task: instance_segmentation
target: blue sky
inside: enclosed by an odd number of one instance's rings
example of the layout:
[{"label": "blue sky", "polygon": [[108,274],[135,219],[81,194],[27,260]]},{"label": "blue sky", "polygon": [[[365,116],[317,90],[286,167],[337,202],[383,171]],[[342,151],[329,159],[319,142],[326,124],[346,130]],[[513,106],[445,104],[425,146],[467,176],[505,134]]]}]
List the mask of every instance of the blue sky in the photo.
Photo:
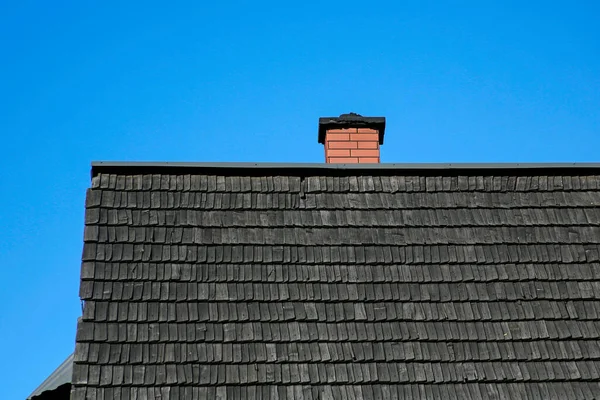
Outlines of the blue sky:
[{"label": "blue sky", "polygon": [[0,339],[4,353],[0,369],[4,399],[24,399],[74,348],[76,321],[81,309],[78,293],[85,194],[92,160],[159,161],[244,161],[323,162],[323,149],[317,142],[317,118],[354,111],[367,116],[387,116],[386,142],[382,149],[382,162],[501,162],[600,161],[600,23],[600,3],[591,1],[375,1],[283,2],[121,1],[87,2],[10,1],[0,2],[0,136],[0,266]]}]

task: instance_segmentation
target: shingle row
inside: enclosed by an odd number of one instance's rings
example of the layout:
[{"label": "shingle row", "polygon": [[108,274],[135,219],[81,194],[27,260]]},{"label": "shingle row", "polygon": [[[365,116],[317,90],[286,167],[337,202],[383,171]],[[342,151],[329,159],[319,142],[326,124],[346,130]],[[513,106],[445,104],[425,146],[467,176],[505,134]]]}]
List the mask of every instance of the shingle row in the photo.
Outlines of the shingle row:
[{"label": "shingle row", "polygon": [[194,384],[207,385],[250,384],[264,383],[275,384],[321,384],[325,383],[348,384],[379,383],[447,383],[470,382],[517,382],[557,380],[562,381],[596,381],[600,379],[600,361],[557,361],[497,362],[484,362],[439,363],[403,362],[343,363],[263,363],[241,364],[201,364],[195,363],[177,364],[115,365],[98,365],[74,364],[73,384],[85,383],[92,386],[133,385],[162,385],[177,384],[190,385]]},{"label": "shingle row", "polygon": [[184,227],[304,227],[463,227],[490,226],[596,226],[600,225],[600,209],[596,206],[575,208],[567,206],[552,208],[516,208],[510,209],[482,208],[413,209],[367,210],[308,210],[304,209],[259,211],[253,210],[229,211],[217,210],[208,211],[187,208],[181,209],[148,209],[137,203],[136,208],[91,208],[86,215],[86,223],[107,226],[151,227],[155,226]]},{"label": "shingle row", "polygon": [[317,321],[321,322],[388,321],[491,321],[558,320],[568,319],[587,320],[596,320],[600,318],[600,302],[595,300],[585,301],[554,301],[540,300],[505,302],[442,302],[438,303],[424,302],[273,302],[237,302],[217,301],[199,302],[187,299],[183,301],[146,301],[136,302],[86,301],[83,314],[84,320],[116,322],[132,321],[145,322],[222,322]]},{"label": "shingle row", "polygon": [[120,263],[86,262],[82,266],[81,276],[83,280],[111,281],[139,281],[150,280],[156,282],[170,281],[170,285],[186,282],[297,282],[348,283],[373,282],[402,283],[459,282],[528,281],[573,281],[600,280],[600,263],[578,264],[511,264],[432,264],[340,265],[292,264],[283,265],[269,264],[213,264],[143,263]]},{"label": "shingle row", "polygon": [[420,342],[416,341],[398,342],[298,342],[281,343],[261,342],[226,343],[134,343],[128,344],[106,343],[78,343],[76,362],[95,364],[121,364],[204,363],[208,364],[223,363],[246,363],[263,362],[267,363],[308,362],[365,362],[369,361],[386,362],[414,361],[433,362],[498,361],[600,360],[600,340],[565,340],[561,341],[537,340],[508,342]]},{"label": "shingle row", "polygon": [[558,281],[494,282],[487,283],[473,282],[445,283],[429,283],[425,284],[413,283],[308,283],[301,282],[289,283],[188,283],[177,285],[171,285],[167,282],[133,281],[86,281],[81,281],[80,296],[83,300],[152,301],[175,299],[191,301],[201,300],[208,301],[352,301],[369,302],[394,301],[424,301],[428,302],[522,300],[547,299],[568,300],[597,299],[600,295],[600,281]]},{"label": "shingle row", "polygon": [[211,210],[282,210],[295,209],[358,210],[429,209],[496,208],[500,209],[531,208],[555,208],[592,207],[600,205],[597,192],[588,191],[558,192],[453,192],[377,193],[257,193],[153,192],[124,192],[88,189],[85,206],[90,209],[95,207],[128,209],[188,209]]},{"label": "shingle row", "polygon": [[576,382],[510,383],[470,383],[464,382],[453,384],[382,384],[368,385],[362,384],[344,385],[243,385],[201,386],[197,385],[183,386],[157,386],[91,387],[77,386],[73,393],[73,400],[94,399],[111,399],[116,398],[125,400],[142,399],[208,399],[231,400],[258,400],[262,399],[283,400],[334,400],[338,399],[359,400],[376,400],[431,399],[438,400],[491,399],[553,400],[586,400],[595,399],[600,391],[600,383],[596,382]]},{"label": "shingle row", "polygon": [[284,342],[309,341],[411,341],[415,340],[430,341],[501,341],[547,339],[600,339],[600,321],[558,320],[525,321],[497,322],[493,321],[461,322],[450,321],[404,322],[346,322],[332,323],[310,322],[287,322],[163,323],[158,322],[150,323],[99,323],[83,321],[78,325],[77,342],[143,343],[152,342],[241,342],[261,341]]},{"label": "shingle row", "polygon": [[458,227],[409,228],[405,227],[391,228],[374,228],[370,227],[354,228],[345,227],[317,228],[189,228],[176,227],[168,228],[157,227],[135,228],[126,226],[114,228],[89,224],[85,229],[84,238],[85,242],[137,244],[203,244],[299,245],[303,246],[332,245],[428,245],[451,244],[455,245],[472,244],[510,244],[549,243],[560,244],[568,242],[573,243],[596,244],[600,243],[600,227],[534,227]]},{"label": "shingle row", "polygon": [[280,264],[284,263],[321,264],[417,264],[429,263],[438,264],[451,263],[470,264],[531,263],[580,263],[600,261],[600,246],[595,244],[504,244],[486,245],[482,244],[462,245],[338,246],[231,245],[176,245],[115,243],[111,244],[86,242],[83,251],[83,261],[104,261],[117,262],[121,261],[214,263],[222,264],[245,263]]},{"label": "shingle row", "polygon": [[92,188],[139,191],[169,191],[246,192],[297,192],[302,186],[306,192],[370,192],[439,191],[552,191],[595,190],[600,189],[600,176],[595,175],[577,176],[496,176],[489,175],[435,176],[309,176],[305,177],[293,176],[268,176],[250,177],[214,175],[179,175],[161,174],[127,175],[106,174],[102,173],[92,179]]}]

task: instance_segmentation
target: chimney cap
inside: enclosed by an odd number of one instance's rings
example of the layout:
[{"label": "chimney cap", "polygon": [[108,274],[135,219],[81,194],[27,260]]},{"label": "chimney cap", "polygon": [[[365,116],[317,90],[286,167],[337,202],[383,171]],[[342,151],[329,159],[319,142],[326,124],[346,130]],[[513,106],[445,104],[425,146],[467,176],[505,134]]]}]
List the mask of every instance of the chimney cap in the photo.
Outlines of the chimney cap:
[{"label": "chimney cap", "polygon": [[326,131],[332,129],[359,128],[369,128],[377,130],[379,133],[379,143],[383,144],[384,135],[386,122],[385,117],[364,117],[358,113],[350,112],[352,113],[342,114],[338,117],[323,117],[319,118],[319,123],[318,142],[324,145],[325,139]]}]

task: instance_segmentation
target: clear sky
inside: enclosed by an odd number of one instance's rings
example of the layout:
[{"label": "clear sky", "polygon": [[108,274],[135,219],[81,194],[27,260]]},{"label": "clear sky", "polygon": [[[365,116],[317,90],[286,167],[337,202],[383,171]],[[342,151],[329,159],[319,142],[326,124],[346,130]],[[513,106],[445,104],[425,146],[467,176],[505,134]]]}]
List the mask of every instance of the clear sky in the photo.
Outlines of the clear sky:
[{"label": "clear sky", "polygon": [[0,265],[0,341],[4,353],[0,369],[3,399],[23,399],[74,350],[75,325],[81,309],[78,293],[85,195],[92,160],[155,161],[242,161],[323,162],[323,148],[317,142],[317,118],[349,112],[387,117],[386,142],[382,149],[382,162],[503,162],[600,161],[600,3],[596,1],[428,1],[257,1],[247,2],[215,1],[7,1],[0,2]]}]

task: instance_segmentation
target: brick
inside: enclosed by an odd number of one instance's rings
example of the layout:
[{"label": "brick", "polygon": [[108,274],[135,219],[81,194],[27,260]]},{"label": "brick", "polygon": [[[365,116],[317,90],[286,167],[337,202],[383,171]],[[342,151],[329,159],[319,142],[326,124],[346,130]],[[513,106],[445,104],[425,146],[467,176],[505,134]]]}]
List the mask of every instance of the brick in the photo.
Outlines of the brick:
[{"label": "brick", "polygon": [[380,162],[379,158],[373,157],[360,157],[359,159],[359,163],[378,163]]},{"label": "brick", "polygon": [[328,133],[332,131],[329,131],[326,136],[326,142],[331,141],[349,141],[350,139],[350,134],[348,133]]},{"label": "brick", "polygon": [[327,144],[329,149],[357,149],[358,147],[358,142],[346,141],[336,142],[338,141],[328,141]]},{"label": "brick", "polygon": [[347,157],[351,155],[350,152],[352,151],[349,149],[332,149],[327,151],[327,156],[330,157]]},{"label": "brick", "polygon": [[363,157],[375,157],[375,158],[379,157],[379,150],[375,149],[353,149],[349,151],[352,153],[348,154],[354,157],[354,156]]},{"label": "brick", "polygon": [[357,142],[359,150],[360,149],[377,149],[379,148],[379,144],[378,141],[366,141],[364,142],[360,141],[362,142]]},{"label": "brick", "polygon": [[378,131],[374,129],[366,128],[358,128],[357,133],[373,134],[372,133],[378,134]]},{"label": "brick", "polygon": [[332,134],[344,134],[357,133],[359,129],[355,128],[347,128],[345,129],[331,129],[326,131],[327,133],[327,135]]},{"label": "brick", "polygon": [[329,157],[327,160],[328,163],[358,163],[358,158],[354,157]]},{"label": "brick", "polygon": [[378,142],[379,138],[378,134],[376,133],[356,133],[354,134],[350,134],[350,140],[363,141],[374,141]]}]

